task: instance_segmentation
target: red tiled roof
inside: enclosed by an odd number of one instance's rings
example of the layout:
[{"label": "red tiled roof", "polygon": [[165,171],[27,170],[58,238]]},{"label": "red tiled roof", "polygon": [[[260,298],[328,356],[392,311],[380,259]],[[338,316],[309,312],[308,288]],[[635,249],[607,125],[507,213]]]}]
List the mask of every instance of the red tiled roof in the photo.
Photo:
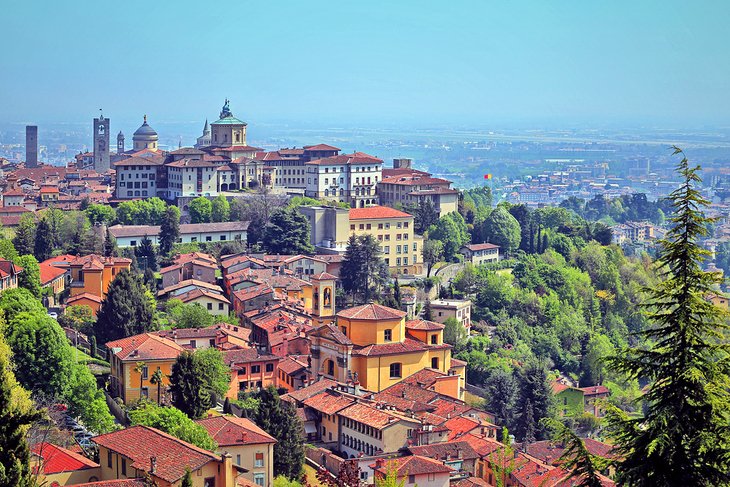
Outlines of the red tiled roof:
[{"label": "red tiled roof", "polygon": [[148,333],[137,335],[106,343],[106,345],[109,349],[120,348],[117,352],[111,351],[121,360],[151,360],[174,359],[183,351],[183,348],[171,340],[155,335]]},{"label": "red tiled roof", "polygon": [[452,440],[457,438],[480,427],[480,423],[468,418],[460,417],[456,417],[448,420],[443,424],[449,431],[448,440]]},{"label": "red tiled roof", "polygon": [[404,418],[395,415],[390,411],[381,410],[371,405],[360,403],[356,403],[338,412],[341,417],[353,420],[373,427],[377,429],[382,429]]},{"label": "red tiled roof", "polygon": [[333,391],[328,390],[304,400],[303,404],[321,413],[332,415],[345,408],[353,404],[354,400],[348,397]]},{"label": "red tiled roof", "polygon": [[32,446],[31,451],[41,458],[41,470],[39,473],[47,475],[99,467],[99,465],[91,460],[79,454],[50,443],[42,442]]},{"label": "red tiled roof", "polygon": [[281,397],[286,398],[290,398],[296,401],[301,402],[308,398],[313,396],[329,388],[337,386],[337,382],[331,379],[321,378],[321,379],[306,387],[288,393]]},{"label": "red tiled roof", "polygon": [[303,363],[296,359],[291,356],[285,356],[279,364],[279,369],[288,375],[291,375],[308,368],[307,364]]},{"label": "red tiled roof", "polygon": [[242,418],[231,416],[218,416],[197,420],[196,422],[204,427],[210,435],[221,447],[230,446],[259,444],[276,443],[276,439],[267,433],[250,420],[246,418]]},{"label": "red tiled roof", "polygon": [[374,344],[359,348],[353,351],[353,355],[364,356],[382,356],[386,355],[410,353],[420,352],[431,349],[431,350],[443,348],[451,348],[451,346],[447,344],[440,346],[429,346],[419,341],[407,338],[402,342],[397,342],[381,344]]},{"label": "red tiled roof", "polygon": [[428,445],[409,447],[409,451],[413,454],[441,460],[461,458],[468,460],[479,458],[479,454],[475,451],[469,443],[465,441],[453,441],[451,442],[439,443]]},{"label": "red tiled roof", "polygon": [[56,187],[43,185],[40,189],[40,193],[59,193],[59,189]]},{"label": "red tiled roof", "polygon": [[460,480],[455,483],[451,483],[451,487],[491,487],[491,485],[484,480],[480,478],[476,477],[469,477]]},{"label": "red tiled roof", "polygon": [[402,318],[407,314],[402,311],[373,303],[363,305],[350,308],[340,311],[336,316],[350,319],[369,320],[389,320]]},{"label": "red tiled roof", "polygon": [[606,386],[602,385],[594,386],[584,387],[580,388],[584,393],[585,396],[587,396],[609,394],[610,390]]},{"label": "red tiled roof", "polygon": [[164,288],[158,292],[158,296],[163,296],[179,289],[184,288],[188,286],[194,286],[198,288],[207,289],[222,294],[222,289],[217,285],[194,279],[188,279]]},{"label": "red tiled roof", "polygon": [[304,164],[313,165],[333,165],[356,164],[383,164],[382,160],[374,156],[361,152],[355,152],[351,154],[343,154],[310,161]]},{"label": "red tiled roof", "polygon": [[118,453],[132,460],[131,467],[149,473],[151,469],[151,458],[156,458],[155,476],[171,483],[176,482],[184,476],[187,467],[194,471],[212,461],[220,461],[216,455],[194,445],[185,442],[151,427],[139,425],[95,437],[92,440],[99,445]]},{"label": "red tiled roof", "polygon": [[102,303],[102,298],[98,296],[88,292],[84,292],[79,294],[78,294],[68,298],[66,304],[71,305],[76,302],[81,300],[86,299],[93,301],[97,303]]},{"label": "red tiled roof", "polygon": [[417,475],[443,473],[449,473],[455,470],[440,461],[417,455],[410,456],[386,460],[385,464],[381,466],[374,464],[370,466],[375,470],[384,474],[390,469],[395,469],[397,477],[403,477],[407,475]]},{"label": "red tiled roof", "polygon": [[53,265],[45,262],[39,263],[40,273],[40,281],[42,286],[48,284],[57,278],[63,275],[67,272],[66,269],[59,267]]},{"label": "red tiled roof", "polygon": [[466,442],[483,458],[489,455],[496,450],[502,448],[504,445],[495,440],[486,438],[469,433],[468,433],[459,438],[459,441]]},{"label": "red tiled roof", "polygon": [[407,213],[385,206],[370,206],[372,207],[358,208],[351,208],[349,211],[350,220],[370,219],[405,218],[413,218],[413,216]]},{"label": "red tiled roof", "polygon": [[231,302],[221,294],[208,291],[207,289],[197,288],[182,294],[174,296],[184,303],[189,303],[187,302],[193,301],[201,297],[205,297],[228,304]]},{"label": "red tiled roof", "polygon": [[330,145],[324,144],[316,144],[318,145],[304,146],[303,148],[308,151],[340,151],[341,149]]},{"label": "red tiled roof", "polygon": [[497,249],[501,248],[497,245],[492,244],[490,243],[481,243],[477,244],[469,244],[464,246],[471,251],[477,251],[484,250]]},{"label": "red tiled roof", "polygon": [[335,276],[326,272],[323,272],[318,274],[310,276],[310,280],[337,280],[337,276]]},{"label": "red tiled roof", "polygon": [[280,357],[269,354],[260,354],[256,348],[248,348],[246,349],[236,349],[228,351],[224,353],[224,361],[230,368],[238,364],[243,364],[252,362],[273,361],[279,361]]},{"label": "red tiled roof", "polygon": [[418,319],[411,320],[406,322],[405,325],[407,329],[426,331],[435,331],[442,330],[446,327],[443,324],[418,318]]},{"label": "red tiled roof", "polygon": [[147,487],[149,484],[142,479],[116,479],[114,480],[109,480],[93,482],[78,484],[67,484],[67,487]]}]

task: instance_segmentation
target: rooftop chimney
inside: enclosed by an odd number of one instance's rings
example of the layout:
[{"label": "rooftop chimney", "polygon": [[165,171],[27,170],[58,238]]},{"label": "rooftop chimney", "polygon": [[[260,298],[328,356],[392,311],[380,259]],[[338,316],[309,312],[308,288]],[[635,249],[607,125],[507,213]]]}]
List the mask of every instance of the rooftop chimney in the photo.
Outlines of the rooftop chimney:
[{"label": "rooftop chimney", "polygon": [[152,456],[150,459],[150,473],[153,474],[156,472],[157,464],[157,460],[155,456]]}]

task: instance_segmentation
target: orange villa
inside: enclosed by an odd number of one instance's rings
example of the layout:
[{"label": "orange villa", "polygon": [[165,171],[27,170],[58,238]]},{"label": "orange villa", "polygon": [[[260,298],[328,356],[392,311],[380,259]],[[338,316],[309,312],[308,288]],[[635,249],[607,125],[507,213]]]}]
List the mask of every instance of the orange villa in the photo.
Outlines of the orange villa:
[{"label": "orange villa", "polygon": [[120,271],[130,269],[131,259],[115,257],[106,257],[93,254],[76,258],[67,262],[71,277],[70,292],[71,296],[67,301],[67,305],[86,305],[90,307],[94,315],[98,312],[111,282]]}]

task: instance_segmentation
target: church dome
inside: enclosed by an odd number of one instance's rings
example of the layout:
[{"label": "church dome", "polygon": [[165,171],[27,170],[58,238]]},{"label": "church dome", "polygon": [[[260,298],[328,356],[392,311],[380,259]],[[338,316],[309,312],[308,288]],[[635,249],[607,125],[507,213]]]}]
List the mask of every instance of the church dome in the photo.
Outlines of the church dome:
[{"label": "church dome", "polygon": [[141,138],[158,139],[158,134],[154,129],[148,125],[146,116],[145,114],[143,124],[133,134],[134,138]]}]

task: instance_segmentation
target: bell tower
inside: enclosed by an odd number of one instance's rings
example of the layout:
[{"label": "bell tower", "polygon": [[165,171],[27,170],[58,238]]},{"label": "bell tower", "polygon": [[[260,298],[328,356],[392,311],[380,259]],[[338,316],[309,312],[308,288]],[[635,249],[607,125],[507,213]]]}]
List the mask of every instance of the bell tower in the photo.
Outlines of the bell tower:
[{"label": "bell tower", "polygon": [[323,272],[310,277],[313,288],[312,311],[313,318],[321,323],[333,321],[336,309],[335,302],[335,290],[336,276]]},{"label": "bell tower", "polygon": [[118,155],[124,153],[125,149],[125,139],[124,135],[122,131],[120,131],[117,136],[117,153]]},{"label": "bell tower", "polygon": [[100,110],[99,118],[94,118],[93,128],[94,132],[93,139],[93,154],[94,168],[97,172],[102,173],[110,169],[110,155],[109,151],[110,147],[110,120],[104,117]]}]

